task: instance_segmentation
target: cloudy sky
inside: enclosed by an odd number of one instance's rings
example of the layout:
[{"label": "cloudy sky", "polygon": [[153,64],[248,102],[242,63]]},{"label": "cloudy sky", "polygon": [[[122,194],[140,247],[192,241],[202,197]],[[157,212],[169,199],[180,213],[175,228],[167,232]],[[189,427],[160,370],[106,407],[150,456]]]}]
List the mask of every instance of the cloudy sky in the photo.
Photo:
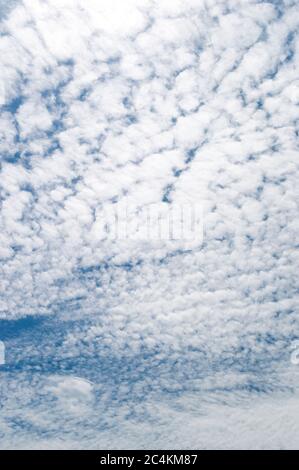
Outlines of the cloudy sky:
[{"label": "cloudy sky", "polygon": [[[293,0],[0,0],[0,340],[5,347],[5,364],[0,366],[0,448],[192,449],[299,448],[299,359],[293,355],[299,338],[298,304],[299,44],[299,1]],[[153,204],[203,206],[203,240],[187,241],[109,239],[99,232],[104,213],[125,198],[139,210]]]}]

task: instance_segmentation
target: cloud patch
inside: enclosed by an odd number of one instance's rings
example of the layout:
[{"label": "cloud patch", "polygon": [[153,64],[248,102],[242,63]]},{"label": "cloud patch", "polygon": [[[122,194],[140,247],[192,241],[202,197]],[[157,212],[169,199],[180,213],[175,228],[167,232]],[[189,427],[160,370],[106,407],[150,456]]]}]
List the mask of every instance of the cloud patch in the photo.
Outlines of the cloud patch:
[{"label": "cloud patch", "polygon": [[[159,436],[166,447],[296,447],[294,433],[284,433],[296,408],[298,383],[290,368],[290,344],[298,335],[298,104],[299,100],[298,2],[212,1],[84,1],[24,0],[9,11],[6,2],[0,2],[0,149],[1,171],[0,257],[1,263],[0,321],[2,338],[7,344],[8,362],[1,371],[4,402],[2,448],[29,446],[28,435],[38,448],[47,445],[40,434],[49,426],[49,446],[77,447],[82,439],[85,446],[118,446],[113,435],[118,423],[122,430],[131,429],[128,441],[119,435],[119,445],[156,446]],[[139,242],[103,239],[98,233],[105,210],[126,199],[140,209],[152,204],[201,204],[204,208],[204,243]],[[187,442],[170,424],[171,407],[176,423],[190,418],[199,438]],[[97,411],[77,429],[76,416],[64,420],[63,408],[82,401],[82,414]],[[276,421],[270,417],[274,409],[284,424],[272,440],[267,439]],[[155,434],[149,439],[138,437],[138,429],[146,430],[149,422],[156,422]],[[235,429],[227,439],[218,424],[221,418]],[[51,399],[57,404],[56,413],[62,432],[51,420]],[[261,428],[261,439],[255,440],[250,428],[256,422]],[[196,417],[197,403],[204,403],[206,418]],[[257,419],[262,403],[267,428]],[[25,390],[20,412],[16,405],[21,390]],[[159,411],[150,413],[147,407],[160,402]],[[218,422],[216,442],[209,432]],[[149,389],[152,394],[143,407],[142,402]],[[179,396],[180,404],[172,402],[172,393]],[[102,414],[105,407],[109,410],[107,421]],[[242,440],[233,438],[242,429]],[[207,377],[211,377],[210,389],[206,387]],[[287,397],[283,408],[280,397]],[[202,424],[207,435],[200,434]]]}]

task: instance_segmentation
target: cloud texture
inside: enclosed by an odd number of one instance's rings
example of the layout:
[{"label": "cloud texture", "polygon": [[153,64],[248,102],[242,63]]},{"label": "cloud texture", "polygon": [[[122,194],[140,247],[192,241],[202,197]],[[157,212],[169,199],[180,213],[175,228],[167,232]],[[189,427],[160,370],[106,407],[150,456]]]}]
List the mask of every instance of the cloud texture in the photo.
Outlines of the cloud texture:
[{"label": "cloud texture", "polygon": [[[17,3],[0,2],[0,155],[1,163],[0,268],[0,337],[6,344],[8,364],[0,369],[2,410],[0,434],[1,447],[190,448],[298,448],[298,367],[290,364],[291,342],[298,337],[298,244],[299,26],[299,1],[209,0],[25,0]],[[125,198],[141,209],[150,204],[202,204],[204,211],[204,243],[108,240],[99,233],[103,212]]]}]

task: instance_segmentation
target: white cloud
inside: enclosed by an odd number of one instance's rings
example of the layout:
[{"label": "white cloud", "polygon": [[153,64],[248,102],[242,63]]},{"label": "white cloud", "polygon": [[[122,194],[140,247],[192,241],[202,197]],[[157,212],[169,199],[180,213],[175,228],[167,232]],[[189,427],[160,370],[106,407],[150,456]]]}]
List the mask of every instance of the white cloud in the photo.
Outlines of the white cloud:
[{"label": "white cloud", "polygon": [[[56,414],[62,421],[63,408],[87,396],[86,412],[105,403],[104,393],[89,400],[92,392],[72,379],[62,379],[49,365],[53,358],[80,364],[80,354],[90,375],[96,361],[121,361],[120,370],[141,356],[143,371],[150,375],[160,360],[166,368],[177,363],[177,379],[170,373],[160,375],[154,386],[161,392],[172,385],[176,389],[185,378],[190,387],[180,391],[187,402],[197,368],[185,359],[190,358],[211,376],[228,370],[242,380],[244,370],[254,370],[251,382],[257,381],[268,363],[267,383],[286,356],[286,347],[298,333],[297,229],[298,200],[296,186],[298,171],[298,18],[296,2],[286,1],[279,6],[273,2],[200,0],[176,1],[24,0],[2,18],[0,44],[1,97],[0,106],[1,209],[0,222],[1,295],[0,319],[22,323],[27,316],[39,321],[40,316],[62,326],[59,346],[47,346],[45,373],[52,375],[44,389],[61,401]],[[140,242],[102,239],[99,232],[104,210],[125,198],[141,207],[167,199],[169,204],[202,204],[204,208],[204,243]],[[272,390],[267,389],[264,414],[270,434],[275,422],[271,416],[273,406],[285,424],[272,442],[268,440],[268,430],[257,417],[261,404],[255,405],[248,383],[248,407],[252,413],[242,438],[235,440],[247,415],[243,403],[232,413],[215,398],[215,407],[208,408],[199,440],[188,441],[177,431],[168,445],[215,447],[208,429],[217,425],[217,446],[296,447],[292,433],[284,433],[298,398],[289,396],[284,410],[272,394],[291,381],[282,374],[274,379]],[[36,383],[30,384],[30,363],[28,375],[4,379],[4,387],[24,388],[29,395],[37,393]],[[119,442],[155,445],[156,440],[145,441],[120,414],[126,415],[127,401],[113,418],[130,427],[130,439]],[[51,445],[63,445],[49,414],[51,408],[47,400],[42,409],[43,420],[50,423]],[[191,412],[174,411],[173,418],[178,424],[189,416],[196,430],[203,422]],[[6,428],[3,447],[29,445]],[[165,407],[165,421],[157,420],[165,437],[170,426],[169,407]],[[260,442],[255,441],[250,427],[251,419],[262,427]],[[222,416],[234,429],[227,438],[218,422]],[[131,401],[148,385],[146,377],[138,382]],[[66,446],[78,446],[78,435],[72,437]],[[238,393],[233,386],[226,400],[233,400]],[[95,372],[96,386],[101,387],[100,372]],[[22,352],[23,331],[16,348]],[[98,437],[115,443],[111,434]],[[46,333],[41,335],[41,346],[47,342]],[[74,385],[76,398],[67,395]],[[68,327],[71,318],[76,326]]]}]

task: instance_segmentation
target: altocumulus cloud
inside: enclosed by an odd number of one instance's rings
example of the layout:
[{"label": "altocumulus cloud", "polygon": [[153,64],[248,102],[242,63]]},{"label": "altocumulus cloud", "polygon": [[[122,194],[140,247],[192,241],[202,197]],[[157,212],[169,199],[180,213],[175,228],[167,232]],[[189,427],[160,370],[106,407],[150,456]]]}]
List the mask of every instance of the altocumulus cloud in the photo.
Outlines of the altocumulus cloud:
[{"label": "altocumulus cloud", "polygon": [[[209,0],[27,0],[12,2],[0,0],[0,111],[1,207],[0,260],[1,264],[0,337],[6,348],[6,364],[1,366],[1,401],[0,432],[1,448],[299,448],[298,366],[291,362],[292,342],[298,339],[298,222],[299,48],[299,1]],[[104,210],[125,198],[140,209],[153,203],[204,205],[204,241],[197,244],[112,240],[98,236]]]}]

